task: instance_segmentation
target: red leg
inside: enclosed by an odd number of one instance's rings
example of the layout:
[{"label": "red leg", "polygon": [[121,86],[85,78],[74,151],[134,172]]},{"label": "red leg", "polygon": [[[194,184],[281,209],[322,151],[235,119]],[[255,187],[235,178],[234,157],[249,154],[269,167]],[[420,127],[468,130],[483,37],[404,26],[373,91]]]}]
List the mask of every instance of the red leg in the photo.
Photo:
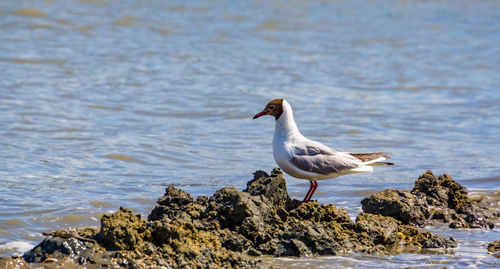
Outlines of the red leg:
[{"label": "red leg", "polygon": [[310,187],[304,198],[305,199],[301,202],[304,203],[309,201],[307,200],[314,186],[313,182],[314,181],[310,180]]},{"label": "red leg", "polygon": [[316,180],[310,180],[311,185],[309,190],[304,199],[303,203],[308,202],[309,202],[313,195],[315,191],[318,186],[318,184]]},{"label": "red leg", "polygon": [[316,180],[313,181],[314,184],[313,189],[310,194],[308,199],[308,203],[310,201],[312,197],[318,186],[318,184]]}]

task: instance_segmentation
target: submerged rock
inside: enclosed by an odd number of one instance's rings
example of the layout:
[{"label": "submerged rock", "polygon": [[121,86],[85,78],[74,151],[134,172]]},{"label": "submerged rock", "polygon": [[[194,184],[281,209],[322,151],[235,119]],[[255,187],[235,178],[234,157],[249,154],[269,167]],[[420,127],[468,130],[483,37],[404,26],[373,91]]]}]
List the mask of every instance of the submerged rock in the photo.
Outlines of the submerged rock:
[{"label": "submerged rock", "polygon": [[23,258],[19,257],[0,257],[0,268],[5,268],[7,269],[11,268],[22,269],[26,269],[31,268],[30,264],[26,262]]},{"label": "submerged rock", "polygon": [[[51,259],[92,267],[106,267],[149,268],[165,267],[176,268],[207,268],[230,267],[247,268],[256,266],[259,261],[257,257],[263,255],[292,256],[336,255],[350,251],[360,251],[369,253],[388,254],[393,250],[433,248],[454,248],[456,241],[407,225],[412,219],[410,214],[404,222],[393,217],[376,214],[361,213],[354,223],[345,210],[335,206],[313,202],[301,204],[288,197],[285,180],[281,171],[277,168],[269,175],[261,170],[256,172],[244,191],[229,187],[218,190],[212,197],[202,196],[194,199],[186,192],[169,185],[146,221],[128,209],[120,208],[115,214],[102,216],[100,229],[80,230],[70,233],[53,233],[36,247],[23,256],[27,262],[42,262]],[[397,216],[400,211],[410,212],[415,205],[399,198],[412,195],[408,192],[389,191],[386,196],[393,198],[384,211]]]},{"label": "submerged rock", "polygon": [[492,242],[488,245],[487,250],[488,248],[488,252],[500,252],[500,240],[497,240]]},{"label": "submerged rock", "polygon": [[404,190],[387,189],[370,196],[361,201],[363,211],[367,213],[380,214],[386,216],[390,216],[408,225],[425,226],[434,221],[438,221],[446,224],[451,228],[494,228],[494,224],[493,219],[495,215],[494,210],[478,204],[480,203],[468,198],[466,188],[457,183],[447,174],[437,177],[431,171],[427,171],[416,180],[414,188],[410,191]]}]

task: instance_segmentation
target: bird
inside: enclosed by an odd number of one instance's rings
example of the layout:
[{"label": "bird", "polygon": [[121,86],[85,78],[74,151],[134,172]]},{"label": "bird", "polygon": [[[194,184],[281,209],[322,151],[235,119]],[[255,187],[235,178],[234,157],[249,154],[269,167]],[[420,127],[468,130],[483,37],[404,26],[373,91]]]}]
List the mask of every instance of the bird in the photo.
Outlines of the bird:
[{"label": "bird", "polygon": [[273,156],[280,169],[289,175],[296,178],[309,180],[310,187],[303,200],[302,203],[306,203],[310,201],[318,186],[317,180],[331,179],[339,176],[356,173],[369,172],[373,172],[373,166],[384,165],[393,165],[393,163],[383,162],[391,157],[383,152],[361,153],[340,152],[321,143],[307,138],[301,134],[294,120],[292,108],[290,104],[284,99],[272,99],[265,107],[262,111],[254,115],[253,120],[266,115],[275,117],[275,129],[273,139]]}]

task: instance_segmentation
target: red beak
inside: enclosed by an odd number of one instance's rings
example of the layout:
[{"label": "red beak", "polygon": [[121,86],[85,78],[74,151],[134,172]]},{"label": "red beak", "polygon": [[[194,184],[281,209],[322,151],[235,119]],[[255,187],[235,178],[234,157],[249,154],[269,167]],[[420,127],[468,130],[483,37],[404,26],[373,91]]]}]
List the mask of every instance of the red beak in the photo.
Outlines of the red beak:
[{"label": "red beak", "polygon": [[253,117],[253,119],[256,119],[262,116],[267,115],[267,111],[263,110],[265,111],[260,112]]}]

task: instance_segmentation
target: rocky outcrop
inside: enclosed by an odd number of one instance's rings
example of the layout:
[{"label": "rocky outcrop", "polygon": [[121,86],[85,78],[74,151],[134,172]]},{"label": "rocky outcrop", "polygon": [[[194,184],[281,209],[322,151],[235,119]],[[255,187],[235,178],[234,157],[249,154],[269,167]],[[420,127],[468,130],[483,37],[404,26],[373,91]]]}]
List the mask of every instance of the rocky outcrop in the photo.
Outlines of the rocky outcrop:
[{"label": "rocky outcrop", "polygon": [[488,252],[500,252],[500,240],[497,240],[492,242],[488,245],[487,250],[488,248]]},{"label": "rocky outcrop", "polygon": [[399,252],[409,249],[413,251],[426,248],[454,248],[456,244],[455,240],[423,231],[391,216],[361,212],[354,223],[345,211],[331,204],[320,204],[313,202],[303,204],[289,198],[283,174],[278,168],[269,175],[262,171],[256,172],[244,191],[229,187],[218,190],[212,197],[202,196],[195,199],[186,192],[169,185],[146,221],[128,209],[120,208],[116,213],[103,216],[100,229],[82,229],[70,232],[58,232],[51,234],[35,248],[24,255],[26,262],[45,262],[49,260],[59,265],[72,264],[84,265],[88,267],[105,267],[114,266],[130,268],[153,268],[160,267],[181,268],[256,267],[260,255],[285,256],[301,256],[334,255],[349,251],[357,251],[381,254],[388,254],[395,250]]},{"label": "rocky outcrop", "polygon": [[430,171],[428,171],[416,180],[413,190],[409,191],[405,190],[387,189],[372,195],[361,201],[363,211],[367,213],[379,214],[392,217],[400,221],[404,224],[418,226],[422,227],[432,223],[443,223],[447,225],[451,228],[494,228],[494,224],[493,219],[496,214],[494,210],[480,205],[468,197],[466,188],[457,183],[447,174],[437,177]]}]

